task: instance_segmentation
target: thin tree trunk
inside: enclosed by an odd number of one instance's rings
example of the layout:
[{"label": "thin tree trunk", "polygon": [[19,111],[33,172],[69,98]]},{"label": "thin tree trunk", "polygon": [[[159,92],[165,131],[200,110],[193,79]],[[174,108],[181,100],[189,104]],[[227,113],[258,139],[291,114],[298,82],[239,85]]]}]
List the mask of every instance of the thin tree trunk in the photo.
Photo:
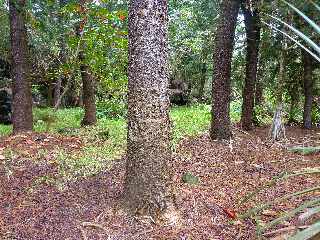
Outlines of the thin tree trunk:
[{"label": "thin tree trunk", "polygon": [[60,106],[60,102],[59,100],[61,95],[62,79],[63,78],[59,77],[56,83],[55,83],[53,95],[55,96],[53,98],[54,106],[57,106],[58,109]]},{"label": "thin tree trunk", "polygon": [[56,105],[54,103],[53,96],[54,88],[52,84],[50,82],[49,85],[47,87],[47,104],[48,106],[52,106]]},{"label": "thin tree trunk", "polygon": [[250,6],[242,5],[243,14],[244,14],[246,32],[247,42],[246,68],[245,87],[244,85],[243,96],[242,115],[241,120],[243,130],[252,130],[253,124],[253,112],[254,108],[255,88],[257,77],[258,58],[259,54],[260,32],[260,19],[258,9],[253,7],[253,10],[250,10]]},{"label": "thin tree trunk", "polygon": [[[58,16],[59,30],[59,35],[60,33],[59,39],[60,51],[59,56],[61,66],[62,65],[66,63],[66,47],[64,30],[63,25],[64,20],[62,15],[60,12]],[[58,78],[55,84],[54,91],[54,103],[55,109],[58,109],[60,106],[61,100],[60,100],[62,92],[61,91],[63,82],[66,80],[64,74],[62,73]],[[59,0],[59,6],[61,10],[65,5],[66,3],[66,0]]]},{"label": "thin tree trunk", "polygon": [[204,101],[204,92],[206,81],[207,67],[205,62],[203,62],[201,68],[201,76],[199,90],[198,99],[200,102]]},{"label": "thin tree trunk", "polygon": [[230,83],[232,56],[234,45],[235,30],[237,21],[237,18],[240,6],[240,1],[236,0],[226,0],[221,2],[221,11],[216,33],[214,55],[214,61],[212,95],[213,102],[212,105],[212,118],[210,135],[212,139],[229,139],[232,135],[229,111],[230,113],[230,100],[231,88]]},{"label": "thin tree trunk", "polygon": [[302,56],[304,71],[303,75],[304,83],[304,93],[305,97],[304,106],[303,123],[303,127],[306,129],[311,129],[312,127],[312,119],[311,114],[312,110],[313,94],[313,78],[312,74],[313,70],[313,65],[312,67],[313,61],[312,56],[303,50],[302,51]]},{"label": "thin tree trunk", "polygon": [[258,69],[257,78],[255,86],[255,95],[254,106],[260,106],[263,102],[264,101],[263,96],[263,92],[264,88],[263,83],[263,73],[265,69],[264,68],[264,64],[262,63],[260,63]]},{"label": "thin tree trunk", "polygon": [[32,100],[30,78],[30,59],[28,51],[27,32],[25,24],[25,14],[26,0],[9,0],[10,18],[10,31],[11,43],[12,65],[13,91],[13,134],[26,131],[32,131],[33,126],[32,105]]},{"label": "thin tree trunk", "polygon": [[171,159],[170,140],[169,101],[168,88],[169,86],[168,65],[167,33],[168,29],[167,1],[149,0],[131,0],[129,7],[129,66],[128,70],[129,76],[128,107],[128,138],[126,172],[124,195],[126,205],[131,212],[140,215],[151,215],[156,221],[161,216],[173,209],[171,191],[171,180],[172,174],[169,166]]},{"label": "thin tree trunk", "polygon": [[[94,77],[93,77],[89,67],[85,62],[85,54],[83,50],[84,46],[84,44],[82,44],[80,48],[79,55],[80,64],[80,68],[82,80],[82,93],[84,109],[85,113],[81,123],[82,126],[94,125],[97,121],[96,116],[95,91],[95,81]],[[86,24],[86,17],[83,18],[83,19],[77,27],[76,31],[79,38],[82,36],[85,24]],[[87,1],[85,0],[80,0],[79,2],[81,10],[80,14],[84,14],[85,10],[84,6]]]},{"label": "thin tree trunk", "polygon": [[285,70],[286,62],[286,43],[283,43],[280,59],[279,65],[279,69],[278,84],[276,92],[276,109],[274,115],[272,124],[270,130],[270,135],[273,141],[277,141],[283,139],[281,138],[285,138],[285,128],[282,120],[283,110],[283,87],[285,83],[286,79],[286,68]]}]

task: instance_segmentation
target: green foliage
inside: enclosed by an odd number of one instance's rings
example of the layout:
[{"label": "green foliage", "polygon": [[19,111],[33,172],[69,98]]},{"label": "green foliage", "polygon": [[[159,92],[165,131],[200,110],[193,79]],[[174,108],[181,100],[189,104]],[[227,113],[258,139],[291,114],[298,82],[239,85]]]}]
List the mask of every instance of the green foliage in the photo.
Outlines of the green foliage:
[{"label": "green foliage", "polygon": [[56,159],[56,164],[58,164],[58,171],[60,183],[60,186],[63,187],[64,183],[76,181],[77,179],[82,178],[88,177],[99,173],[106,170],[110,167],[112,162],[105,157],[110,153],[106,149],[102,147],[97,147],[91,146],[84,149],[83,148],[83,152],[79,153],[71,154],[64,151],[60,151]]},{"label": "green foliage", "polygon": [[258,125],[263,125],[268,124],[273,121],[272,120],[271,109],[269,109],[268,110],[267,105],[259,105],[254,107],[254,114],[255,120]]},{"label": "green foliage", "polygon": [[48,132],[51,126],[57,121],[57,117],[56,117],[54,112],[52,110],[48,109],[44,109],[40,111],[38,110],[40,109],[36,109],[34,113],[35,117],[34,121],[35,120],[38,123],[44,123],[46,127],[46,131]]},{"label": "green foliage", "polygon": [[175,107],[171,108],[171,117],[173,124],[173,144],[175,145],[181,140],[185,137],[192,136],[196,136],[205,131],[209,128],[211,117],[210,111],[211,107],[207,105],[198,104],[198,105],[189,106]]},{"label": "green foliage", "polygon": [[306,147],[299,146],[295,147],[292,147],[288,149],[291,152],[295,153],[299,153],[303,155],[309,155],[314,154],[320,152],[320,147],[312,147],[310,146]]},{"label": "green foliage", "polygon": [[104,117],[111,118],[125,118],[127,115],[127,104],[120,100],[116,98],[111,98],[113,99],[106,99],[98,102],[96,106],[97,108],[97,118],[106,118]]},{"label": "green foliage", "polygon": [[198,185],[200,181],[198,177],[189,172],[185,173],[184,173],[182,177],[182,181],[185,183],[192,185]]},{"label": "green foliage", "polygon": [[315,106],[315,104],[313,104],[312,111],[311,110],[311,115],[312,123],[316,123],[316,124],[320,123],[320,111],[319,106]]}]

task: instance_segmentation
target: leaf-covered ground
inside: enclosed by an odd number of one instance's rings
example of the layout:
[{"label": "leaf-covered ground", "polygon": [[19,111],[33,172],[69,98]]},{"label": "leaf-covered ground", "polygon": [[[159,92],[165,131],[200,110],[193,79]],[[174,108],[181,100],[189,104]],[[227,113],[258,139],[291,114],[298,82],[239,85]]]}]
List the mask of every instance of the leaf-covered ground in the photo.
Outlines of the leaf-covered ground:
[{"label": "leaf-covered ground", "polygon": [[[319,185],[319,176],[301,176],[279,183],[272,187],[266,188],[244,203],[239,204],[247,195],[264,186],[274,177],[285,171],[289,173],[304,168],[319,167],[320,153],[316,152],[308,155],[288,150],[288,148],[300,146],[320,146],[320,130],[305,131],[298,128],[287,128],[287,140],[277,143],[273,143],[267,140],[268,128],[261,128],[247,134],[234,128],[235,137],[232,142],[220,143],[210,141],[207,134],[182,140],[176,148],[172,164],[177,207],[181,214],[181,225],[156,226],[147,219],[135,219],[114,208],[122,192],[125,161],[124,157],[112,161],[99,158],[99,154],[90,157],[83,156],[83,151],[96,151],[100,144],[108,144],[108,140],[101,142],[95,142],[95,146],[88,147],[91,143],[82,137],[40,133],[11,137],[2,137],[0,143],[0,239],[151,239],[257,239],[256,232],[257,223],[262,228],[269,221],[300,204],[304,200],[310,199],[320,192],[316,192],[275,204],[271,209],[262,211],[259,219],[233,220],[234,214],[238,216],[254,206],[273,200],[278,197],[314,186]],[[280,239],[293,232],[300,223],[296,217],[280,224],[274,229],[269,229],[263,234],[268,239]],[[199,184],[188,184],[182,180],[185,173],[198,177]]]}]

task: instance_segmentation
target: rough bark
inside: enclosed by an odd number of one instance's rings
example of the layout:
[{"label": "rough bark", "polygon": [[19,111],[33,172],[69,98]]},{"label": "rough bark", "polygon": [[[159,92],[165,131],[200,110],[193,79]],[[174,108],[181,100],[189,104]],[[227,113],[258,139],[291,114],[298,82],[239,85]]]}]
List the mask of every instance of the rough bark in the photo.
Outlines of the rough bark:
[{"label": "rough bark", "polygon": [[[96,117],[95,90],[95,80],[91,73],[90,68],[85,62],[85,54],[83,49],[86,45],[82,44],[81,45],[79,53],[80,69],[82,80],[82,96],[84,109],[85,113],[81,123],[82,126],[94,125],[97,122]],[[84,27],[86,23],[86,18],[84,14],[85,12],[84,6],[87,1],[85,0],[81,0],[79,1],[81,12],[79,13],[83,15],[83,19],[77,27],[76,30],[77,34],[80,38],[83,33]]]},{"label": "rough bark", "polygon": [[255,86],[257,78],[257,72],[259,51],[260,35],[260,23],[259,12],[257,8],[253,8],[251,11],[250,6],[242,5],[242,10],[244,15],[244,19],[245,23],[247,43],[246,64],[246,72],[245,83],[243,91],[243,96],[242,115],[241,119],[242,127],[245,131],[252,130],[253,124],[253,116],[255,93]]},{"label": "rough bark", "polygon": [[237,18],[240,6],[240,1],[236,0],[226,0],[221,2],[221,11],[217,28],[216,33],[214,53],[214,61],[212,95],[213,93],[212,114],[212,119],[210,135],[212,139],[228,139],[232,136],[230,118],[229,114],[230,108],[230,97],[231,91],[230,82],[231,70],[232,56],[234,45],[234,40]]},{"label": "rough bark", "polygon": [[[95,93],[95,82],[90,70],[89,66],[86,64],[81,64],[80,68],[82,80],[82,96],[83,104],[85,112],[84,118],[82,120],[81,124],[82,126],[93,125],[97,122],[96,118],[96,114]],[[80,52],[80,59],[82,58],[81,56],[82,52]]]},{"label": "rough bark", "polygon": [[313,94],[313,85],[314,85],[312,73],[313,71],[313,65],[312,67],[313,60],[311,55],[304,51],[302,51],[302,58],[304,71],[303,75],[304,85],[304,93],[305,97],[304,106],[303,123],[303,127],[306,129],[311,129],[312,127],[312,119],[311,114],[312,110]]},{"label": "rough bark", "polygon": [[172,207],[170,183],[171,179],[171,172],[169,168],[171,157],[170,142],[169,99],[168,90],[169,86],[168,67],[167,30],[168,17],[167,14],[168,9],[167,5],[167,1],[159,0],[131,0],[129,7],[129,65],[128,72],[129,76],[128,109],[128,143],[127,152],[126,175],[124,194],[126,205],[130,211],[136,214],[149,215],[153,217],[157,217]]},{"label": "rough bark", "polygon": [[13,113],[12,117],[13,127],[13,133],[15,134],[20,132],[31,131],[33,126],[32,107],[32,100],[30,78],[30,68],[27,38],[27,32],[25,24],[25,10],[26,0],[9,0],[10,20],[10,33],[11,43],[12,65],[13,93]]}]

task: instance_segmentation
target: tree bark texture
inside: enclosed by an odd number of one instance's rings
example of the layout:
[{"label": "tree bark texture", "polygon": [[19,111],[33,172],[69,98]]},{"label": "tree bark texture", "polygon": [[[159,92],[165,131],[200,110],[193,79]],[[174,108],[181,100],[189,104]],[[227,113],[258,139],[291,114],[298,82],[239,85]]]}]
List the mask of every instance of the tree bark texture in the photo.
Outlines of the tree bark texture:
[{"label": "tree bark texture", "polygon": [[129,76],[128,109],[128,138],[126,172],[125,188],[124,192],[126,205],[133,213],[138,214],[155,216],[168,210],[171,196],[170,191],[171,172],[168,167],[171,159],[170,141],[169,100],[168,90],[169,86],[168,65],[167,32],[168,17],[167,14],[168,8],[166,0],[131,0],[129,7],[129,65],[128,72]]},{"label": "tree bark texture", "polygon": [[228,139],[232,136],[230,118],[229,114],[230,110],[230,100],[231,88],[230,83],[232,56],[234,45],[235,30],[237,21],[237,18],[240,6],[240,1],[236,0],[226,0],[221,2],[221,11],[216,33],[214,53],[214,61],[212,95],[213,102],[212,105],[212,119],[210,135],[212,139]]},{"label": "tree bark texture", "polygon": [[[95,91],[95,81],[90,70],[90,68],[85,62],[85,54],[83,50],[85,46],[84,44],[81,44],[80,47],[79,55],[78,55],[80,63],[80,69],[82,80],[82,94],[84,109],[85,113],[81,123],[82,126],[94,125],[97,122],[96,117]],[[86,23],[86,18],[84,15],[83,19],[77,27],[77,34],[79,37],[80,41],[82,41],[81,37],[83,33],[84,27]],[[79,2],[81,11],[80,14],[85,15],[85,10],[84,6],[87,1],[85,0],[81,0]]]},{"label": "tree bark texture", "polygon": [[244,16],[245,25],[246,31],[247,44],[246,63],[246,72],[245,83],[243,91],[243,96],[242,115],[241,119],[242,127],[245,131],[252,130],[253,124],[253,114],[254,106],[255,90],[255,86],[257,78],[257,72],[259,52],[260,34],[260,23],[259,12],[257,8],[250,9],[250,6],[242,5],[242,9]]},{"label": "tree bark texture", "polygon": [[313,65],[312,67],[313,61],[312,56],[308,53],[303,50],[302,53],[302,57],[304,72],[303,76],[304,82],[304,93],[305,97],[304,106],[303,123],[303,127],[306,129],[311,129],[312,127],[312,115],[311,117],[312,112],[313,92],[313,85],[314,85],[312,73],[313,71]]},{"label": "tree bark texture", "polygon": [[13,133],[15,134],[20,132],[31,131],[33,127],[32,104],[32,99],[30,77],[30,59],[28,51],[27,32],[25,24],[25,14],[26,0],[9,0],[10,20],[10,33],[11,43],[12,65],[13,93]]}]

